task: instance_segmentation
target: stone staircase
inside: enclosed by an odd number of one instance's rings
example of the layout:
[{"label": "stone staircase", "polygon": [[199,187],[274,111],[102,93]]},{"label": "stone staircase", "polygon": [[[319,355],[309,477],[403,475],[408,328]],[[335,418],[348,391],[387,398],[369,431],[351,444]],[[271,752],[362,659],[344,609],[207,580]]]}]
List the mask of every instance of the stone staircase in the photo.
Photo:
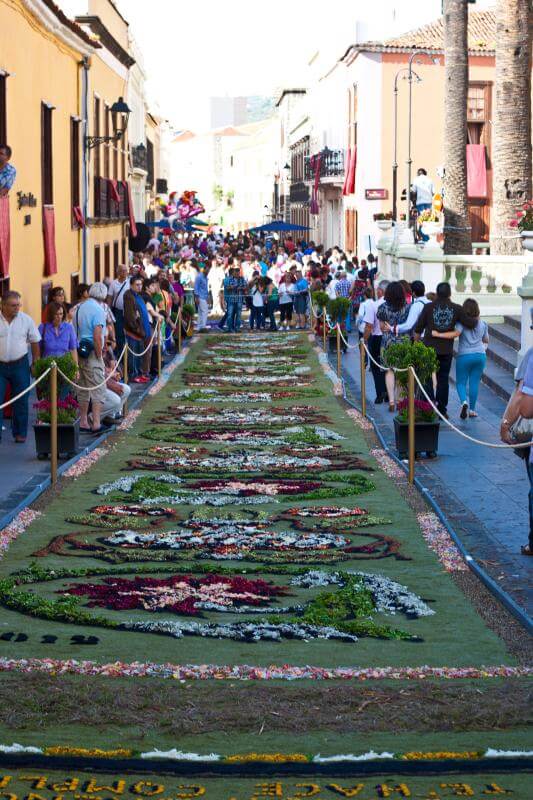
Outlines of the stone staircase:
[{"label": "stone staircase", "polygon": [[520,348],[520,340],[521,322],[520,317],[510,316],[504,316],[503,323],[489,323],[489,345],[487,351],[487,366],[482,381],[499,396],[507,401],[515,388],[514,375],[518,360],[518,352]]},{"label": "stone staircase", "polygon": [[[515,387],[514,372],[517,366],[520,343],[521,321],[519,316],[504,316],[502,323],[488,323],[489,337],[489,345],[487,351],[487,361],[486,368],[482,377],[482,382],[507,403]],[[455,363],[451,373],[451,381],[455,384]]]}]

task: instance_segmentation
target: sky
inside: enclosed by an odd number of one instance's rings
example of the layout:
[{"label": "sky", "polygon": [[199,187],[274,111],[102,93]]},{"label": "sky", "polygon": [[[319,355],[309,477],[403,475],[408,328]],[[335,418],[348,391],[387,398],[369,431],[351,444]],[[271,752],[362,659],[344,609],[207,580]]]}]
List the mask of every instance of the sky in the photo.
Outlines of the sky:
[{"label": "sky", "polygon": [[[442,0],[327,0],[321,3],[315,0],[197,0],[115,0],[117,6],[130,24],[130,29],[143,54],[149,97],[154,110],[169,120],[176,129],[204,130],[208,127],[210,96],[261,94],[272,95],[281,87],[299,88],[305,81],[307,62],[316,50],[327,48],[333,63],[355,39],[379,39],[415,28],[439,16]],[[88,6],[89,0],[56,0],[68,14],[82,13],[79,5]],[[480,9],[492,4],[495,0],[478,0],[470,9]]]}]

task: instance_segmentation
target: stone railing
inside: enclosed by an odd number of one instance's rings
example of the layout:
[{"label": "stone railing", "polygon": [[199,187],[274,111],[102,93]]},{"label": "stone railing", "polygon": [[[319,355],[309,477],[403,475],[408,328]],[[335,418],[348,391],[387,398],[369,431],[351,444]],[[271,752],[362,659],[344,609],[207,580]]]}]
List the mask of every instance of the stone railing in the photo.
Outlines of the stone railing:
[{"label": "stone railing", "polygon": [[518,291],[530,265],[533,266],[533,254],[514,256],[490,256],[486,255],[456,256],[444,255],[441,247],[430,243],[424,246],[415,245],[410,231],[399,225],[386,231],[378,242],[379,260],[379,276],[391,280],[405,279],[410,282],[416,279],[423,281],[427,291],[435,291],[437,284],[445,279],[450,282],[454,300],[461,304],[468,296],[477,299],[483,317],[510,315],[521,315],[522,301]]}]

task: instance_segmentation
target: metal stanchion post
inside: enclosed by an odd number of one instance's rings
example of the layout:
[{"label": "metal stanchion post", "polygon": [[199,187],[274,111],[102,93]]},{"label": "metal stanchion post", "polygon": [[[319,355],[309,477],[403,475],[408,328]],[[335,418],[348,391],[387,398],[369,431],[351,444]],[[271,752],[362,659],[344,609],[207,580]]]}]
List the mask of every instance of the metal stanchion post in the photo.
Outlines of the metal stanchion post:
[{"label": "metal stanchion post", "polygon": [[178,353],[181,353],[182,343],[182,311],[180,306],[178,311],[177,322],[178,328],[177,345]]},{"label": "metal stanchion post", "polygon": [[413,485],[415,474],[415,382],[414,369],[410,365],[408,373],[408,452],[409,472],[408,476],[409,484]]},{"label": "metal stanchion post", "polygon": [[324,307],[322,316],[323,336],[323,347],[324,353],[326,350],[326,310]]},{"label": "metal stanchion post", "polygon": [[[127,344],[124,351],[123,362],[123,380],[125,384],[128,384],[128,378],[129,380],[128,371],[128,349]],[[127,401],[125,401],[122,412],[125,417],[127,413]]]},{"label": "metal stanchion post", "polygon": [[366,357],[366,353],[363,339],[360,343],[360,372],[361,394],[361,410],[363,417],[366,417],[366,367],[365,363]]},{"label": "metal stanchion post", "polygon": [[57,390],[57,365],[54,361],[51,366],[50,379],[50,472],[52,485],[57,484],[58,448],[57,436],[58,432],[57,427],[57,403],[58,399]]},{"label": "metal stanchion post", "polygon": [[340,325],[338,322],[336,326],[337,362],[337,375],[341,378],[342,369],[341,348],[341,344]]},{"label": "metal stanchion post", "polygon": [[157,360],[158,378],[161,378],[162,368],[162,342],[161,329],[161,325],[162,324],[158,323],[157,330]]}]

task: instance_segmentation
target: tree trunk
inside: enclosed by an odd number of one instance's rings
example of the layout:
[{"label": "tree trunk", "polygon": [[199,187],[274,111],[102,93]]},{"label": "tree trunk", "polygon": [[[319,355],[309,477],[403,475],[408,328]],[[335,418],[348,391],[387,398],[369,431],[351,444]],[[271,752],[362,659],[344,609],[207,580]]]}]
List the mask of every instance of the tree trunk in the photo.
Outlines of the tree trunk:
[{"label": "tree trunk", "polygon": [[519,254],[523,252],[519,232],[509,227],[509,223],[521,205],[532,198],[531,112],[531,57],[532,23],[531,0],[498,0],[496,12],[496,50],[495,105],[493,120],[493,203],[490,242],[492,255]]},{"label": "tree trunk", "polygon": [[472,255],[471,230],[468,212],[466,161],[467,124],[468,62],[467,31],[468,27],[468,9],[467,0],[445,0],[444,7],[445,49],[445,157],[444,202],[445,221],[444,234],[444,253],[449,254],[463,254]]}]

